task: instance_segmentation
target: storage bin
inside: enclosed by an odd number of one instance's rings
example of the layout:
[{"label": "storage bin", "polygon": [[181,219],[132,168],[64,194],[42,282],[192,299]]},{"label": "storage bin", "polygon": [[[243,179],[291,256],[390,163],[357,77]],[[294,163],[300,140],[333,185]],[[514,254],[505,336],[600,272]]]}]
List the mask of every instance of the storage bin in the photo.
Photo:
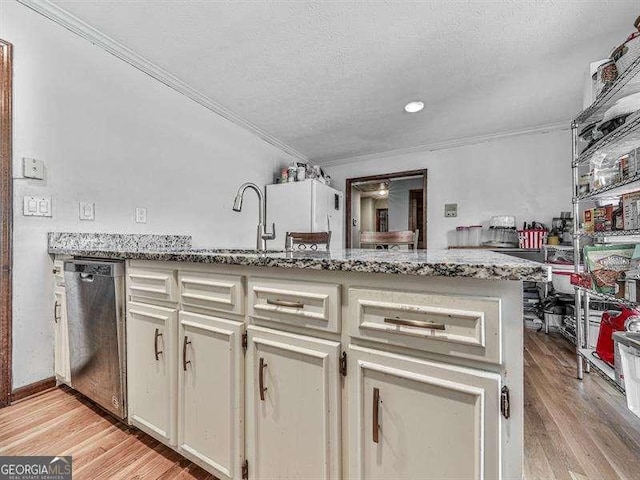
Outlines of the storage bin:
[{"label": "storage bin", "polygon": [[620,387],[624,388],[624,375],[622,371],[621,346],[621,341],[624,341],[624,332],[616,332],[613,334],[614,346],[614,375],[615,381]]},{"label": "storage bin", "polygon": [[563,315],[555,314],[544,312],[544,321],[548,328],[551,328],[556,329],[561,327],[562,325],[563,320],[564,316]]},{"label": "storage bin", "polygon": [[633,347],[618,343],[619,352],[622,365],[622,373],[624,381],[627,403],[628,408],[637,416],[640,417],[640,350]]},{"label": "storage bin", "polygon": [[464,226],[460,226],[456,228],[457,244],[458,247],[465,247],[469,246],[469,227]]},{"label": "storage bin", "polygon": [[482,225],[473,225],[469,227],[469,246],[476,247],[481,246],[482,240]]},{"label": "storage bin", "polygon": [[[558,264],[550,264],[552,268],[552,283],[555,291],[559,293],[574,294],[575,289],[571,282],[571,276],[574,272],[574,265]],[[583,272],[584,267],[580,265],[580,272]]]}]

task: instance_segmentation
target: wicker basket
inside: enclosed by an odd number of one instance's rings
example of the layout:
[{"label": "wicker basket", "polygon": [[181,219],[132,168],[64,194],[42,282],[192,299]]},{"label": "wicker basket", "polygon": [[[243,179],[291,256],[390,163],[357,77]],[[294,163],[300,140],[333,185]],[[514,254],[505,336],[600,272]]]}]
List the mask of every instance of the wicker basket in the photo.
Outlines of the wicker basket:
[{"label": "wicker basket", "polygon": [[633,32],[622,45],[618,47],[612,52],[611,57],[615,62],[618,73],[618,75],[622,74],[625,70],[629,68],[634,61],[640,56],[640,32]]}]

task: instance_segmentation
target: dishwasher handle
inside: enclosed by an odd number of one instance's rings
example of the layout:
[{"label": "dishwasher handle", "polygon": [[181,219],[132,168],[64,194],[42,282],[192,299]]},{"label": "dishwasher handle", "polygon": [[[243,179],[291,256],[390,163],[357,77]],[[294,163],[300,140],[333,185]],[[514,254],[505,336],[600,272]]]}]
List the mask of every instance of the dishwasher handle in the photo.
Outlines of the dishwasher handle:
[{"label": "dishwasher handle", "polygon": [[124,262],[116,260],[78,259],[64,261],[64,270],[65,274],[71,274],[78,277],[82,282],[92,282],[95,277],[124,277]]},{"label": "dishwasher handle", "polygon": [[95,278],[93,274],[87,273],[80,273],[79,275],[81,281],[89,283],[93,282]]}]

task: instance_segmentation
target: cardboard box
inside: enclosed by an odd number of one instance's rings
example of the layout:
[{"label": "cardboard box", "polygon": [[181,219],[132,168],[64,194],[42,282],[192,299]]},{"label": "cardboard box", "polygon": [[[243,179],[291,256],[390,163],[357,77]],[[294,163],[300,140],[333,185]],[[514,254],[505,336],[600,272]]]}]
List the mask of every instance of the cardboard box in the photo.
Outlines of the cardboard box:
[{"label": "cardboard box", "polygon": [[611,231],[612,229],[613,212],[614,208],[610,205],[611,206],[599,207],[593,209],[593,219],[594,231],[598,232],[603,231]]},{"label": "cardboard box", "polygon": [[583,213],[583,229],[585,233],[590,233],[594,232],[594,219],[593,215],[594,213],[594,209],[586,209]]},{"label": "cardboard box", "polygon": [[634,230],[640,228],[640,191],[630,193],[622,195],[623,211],[623,222],[624,230]]},{"label": "cardboard box", "polygon": [[620,175],[621,179],[626,179],[634,176],[638,174],[637,153],[638,151],[634,150],[620,157],[619,161]]}]

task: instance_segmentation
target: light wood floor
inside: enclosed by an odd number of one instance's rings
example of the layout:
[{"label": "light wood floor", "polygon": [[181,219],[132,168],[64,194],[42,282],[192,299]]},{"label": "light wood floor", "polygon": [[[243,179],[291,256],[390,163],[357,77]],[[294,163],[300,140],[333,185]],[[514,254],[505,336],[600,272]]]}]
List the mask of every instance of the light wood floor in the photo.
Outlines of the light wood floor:
[{"label": "light wood floor", "polygon": [[585,374],[584,380],[580,381],[575,378],[576,369],[575,358],[571,345],[557,334],[547,335],[526,330],[525,337],[525,475],[527,480],[580,479],[606,480],[611,479],[640,479],[640,419],[626,409],[625,397],[595,373]]},{"label": "light wood floor", "polygon": [[[640,479],[640,420],[626,409],[623,396],[595,374],[586,375],[582,382],[575,379],[575,365],[573,353],[568,343],[558,335],[525,331],[525,475],[527,480],[549,480],[558,479],[577,480]],[[58,388],[0,410],[0,455],[73,455],[74,480],[125,479],[210,479],[214,478],[147,435],[116,422],[68,388]]]},{"label": "light wood floor", "polygon": [[214,477],[147,435],[135,429],[130,429],[103,413],[78,394],[67,388],[56,388],[40,395],[17,403],[0,411],[0,455],[73,455],[73,480],[157,479],[162,480],[213,479]]}]

